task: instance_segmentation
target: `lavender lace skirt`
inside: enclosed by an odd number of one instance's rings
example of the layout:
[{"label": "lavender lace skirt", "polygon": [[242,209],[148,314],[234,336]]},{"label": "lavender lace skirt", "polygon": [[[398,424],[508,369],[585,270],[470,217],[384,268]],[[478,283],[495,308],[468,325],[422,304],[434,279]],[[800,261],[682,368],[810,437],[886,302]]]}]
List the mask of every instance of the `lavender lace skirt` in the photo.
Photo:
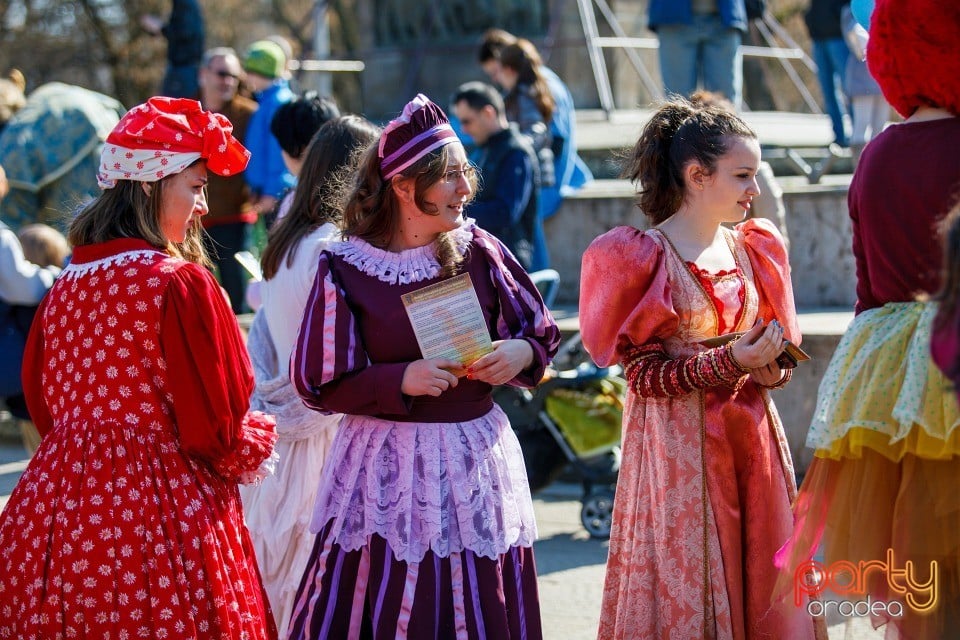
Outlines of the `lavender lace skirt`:
[{"label": "lavender lace skirt", "polygon": [[516,546],[531,547],[536,537],[534,511],[520,446],[503,411],[496,405],[488,414],[470,421],[454,423],[403,423],[362,416],[345,416],[335,438],[321,482],[311,528],[317,533],[329,522],[332,541],[348,552],[366,545],[374,533],[385,539],[398,561],[419,562],[429,549],[442,558],[468,549],[478,556],[495,559]]}]

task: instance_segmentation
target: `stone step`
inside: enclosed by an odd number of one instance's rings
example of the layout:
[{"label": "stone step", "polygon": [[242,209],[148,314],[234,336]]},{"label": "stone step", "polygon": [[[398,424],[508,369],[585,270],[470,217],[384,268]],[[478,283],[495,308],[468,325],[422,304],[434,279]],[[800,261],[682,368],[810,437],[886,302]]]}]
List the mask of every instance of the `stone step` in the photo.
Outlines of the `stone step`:
[{"label": "stone step", "polygon": [[[762,144],[777,147],[804,148],[826,148],[834,140],[829,117],[823,114],[812,114],[775,111],[748,111],[740,114],[743,119],[757,134]],[[653,109],[619,109],[607,116],[603,111],[577,109],[577,149],[619,149],[632,146],[639,136],[642,129],[653,113]]]},{"label": "stone step", "polygon": [[[847,209],[847,191],[851,175],[827,175],[817,184],[809,184],[805,178],[796,176],[776,177],[783,193],[786,223],[790,244],[790,257],[795,301],[799,308],[852,307],[855,301],[855,266],[852,251],[852,232]],[[615,227],[623,225],[646,228],[647,221],[635,205],[636,189],[627,180],[596,180],[578,192],[566,198],[557,213],[545,221],[544,228],[550,255],[550,266],[560,274],[558,303],[575,305],[579,297],[580,266],[583,252],[594,238]]]},{"label": "stone step", "polygon": [[[757,134],[762,146],[762,158],[771,163],[776,174],[804,176],[816,183],[824,174],[840,174],[853,172],[849,150],[832,145],[833,135],[829,117],[825,115],[771,111],[753,111],[740,114]],[[577,110],[577,142],[578,152],[598,179],[615,179],[620,173],[619,154],[633,146],[654,110],[648,109],[616,110],[608,115],[600,110]]]}]

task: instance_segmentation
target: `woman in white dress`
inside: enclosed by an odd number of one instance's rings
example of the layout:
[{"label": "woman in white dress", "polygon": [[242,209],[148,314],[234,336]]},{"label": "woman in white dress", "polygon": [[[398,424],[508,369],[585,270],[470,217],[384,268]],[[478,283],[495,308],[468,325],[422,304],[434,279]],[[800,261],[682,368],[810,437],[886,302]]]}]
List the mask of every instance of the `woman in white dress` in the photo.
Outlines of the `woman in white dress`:
[{"label": "woman in white dress", "polygon": [[318,480],[341,415],[324,415],[305,407],[289,381],[289,355],[296,341],[301,318],[317,269],[319,254],[331,240],[339,240],[339,211],[328,206],[340,172],[349,167],[356,151],[374,141],[380,130],[359,116],[343,116],[323,124],[311,141],[289,213],[272,228],[261,262],[264,278],[260,289],[262,304],[256,315],[247,341],[255,371],[256,385],[250,405],[276,416],[279,439],[275,447],[281,457],[275,474],[258,486],[245,487],[242,494],[246,522],[251,534],[264,583],[280,633],[284,637],[299,582],[311,551],[314,537],[308,528],[318,487]]}]

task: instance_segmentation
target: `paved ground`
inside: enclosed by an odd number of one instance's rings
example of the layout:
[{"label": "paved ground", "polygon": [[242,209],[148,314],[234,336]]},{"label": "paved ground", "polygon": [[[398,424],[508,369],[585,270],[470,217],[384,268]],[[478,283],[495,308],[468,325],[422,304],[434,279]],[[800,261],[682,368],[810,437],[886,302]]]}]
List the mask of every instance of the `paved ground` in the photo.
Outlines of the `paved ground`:
[{"label": "paved ground", "polygon": [[[596,636],[607,547],[607,542],[591,539],[580,523],[580,486],[572,483],[555,483],[538,494],[535,501],[540,538],[535,547],[540,583],[545,640],[593,640]],[[5,504],[8,497],[27,463],[24,449],[17,444],[0,440],[0,510]],[[873,632],[863,620],[858,620],[848,630],[842,622],[835,622],[830,628],[830,640],[872,640],[883,637]]]},{"label": "paved ground", "polygon": [[[538,494],[535,502],[540,538],[535,547],[538,570],[545,640],[594,640],[596,636],[607,547],[607,543],[591,539],[580,523],[580,486],[573,484],[555,483]],[[864,619],[855,619],[849,627],[841,620],[830,619],[829,640],[881,640],[882,633],[875,632]]]}]

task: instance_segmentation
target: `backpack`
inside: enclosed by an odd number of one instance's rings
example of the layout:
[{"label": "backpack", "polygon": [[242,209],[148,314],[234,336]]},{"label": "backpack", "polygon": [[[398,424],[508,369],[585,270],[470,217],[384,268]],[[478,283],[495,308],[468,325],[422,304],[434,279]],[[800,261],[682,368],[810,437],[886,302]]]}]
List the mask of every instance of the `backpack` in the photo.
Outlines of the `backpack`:
[{"label": "backpack", "polygon": [[38,306],[30,306],[12,305],[0,300],[0,351],[3,355],[0,359],[0,397],[13,397],[22,393],[21,371],[27,335]]}]

